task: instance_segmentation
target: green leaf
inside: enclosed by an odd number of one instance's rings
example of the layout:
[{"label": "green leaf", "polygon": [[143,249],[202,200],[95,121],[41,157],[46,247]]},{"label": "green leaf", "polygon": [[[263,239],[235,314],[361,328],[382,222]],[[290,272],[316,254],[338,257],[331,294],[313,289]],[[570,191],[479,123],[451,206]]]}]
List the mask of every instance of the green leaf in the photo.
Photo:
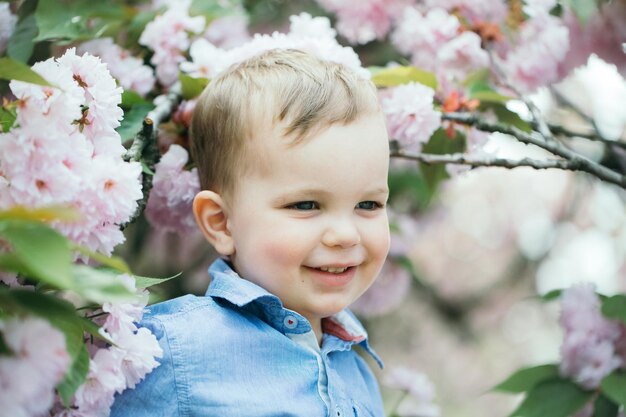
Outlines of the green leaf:
[{"label": "green leaf", "polygon": [[182,272],[167,278],[154,278],[138,276],[135,276],[136,288],[141,289],[147,288],[179,277],[182,275]]},{"label": "green leaf", "polygon": [[89,353],[83,342],[80,348],[78,354],[74,359],[69,369],[64,378],[57,387],[58,392],[66,408],[70,406],[72,397],[78,388],[86,379],[89,368]]},{"label": "green leaf", "polygon": [[430,201],[432,196],[427,183],[419,170],[415,169],[391,169],[389,173],[389,180],[388,180],[390,192],[389,199],[392,205],[408,201],[412,207],[416,207],[421,209],[425,209]]},{"label": "green leaf", "polygon": [[520,118],[518,114],[510,110],[504,105],[502,103],[490,102],[481,103],[480,109],[483,111],[492,110],[495,114],[499,121],[504,123],[518,128],[525,132],[529,133],[532,132],[532,128],[527,122]]},{"label": "green leaf", "polygon": [[563,290],[561,289],[554,289],[545,294],[540,297],[544,301],[552,301],[556,299],[561,297]]},{"label": "green leaf", "polygon": [[23,273],[29,277],[62,289],[72,288],[75,284],[70,269],[72,258],[69,242],[65,237],[44,223],[26,220],[0,220],[0,236],[9,243],[12,249],[10,253],[21,266],[18,272]]},{"label": "green leaf", "polygon": [[14,206],[6,210],[0,211],[0,220],[15,220],[19,219],[23,220],[40,221],[46,222],[54,220],[71,221],[79,220],[80,216],[79,212],[73,208],[61,205],[52,205],[38,208],[29,208],[21,206]]},{"label": "green leaf", "polygon": [[21,81],[44,86],[53,86],[41,76],[30,68],[28,65],[10,58],[0,58],[0,79]]},{"label": "green leaf", "polygon": [[122,94],[122,98],[121,107],[125,109],[130,109],[132,106],[140,104],[151,104],[146,99],[136,92],[132,90],[124,90]]},{"label": "green leaf", "polygon": [[[459,153],[465,151],[465,137],[462,133],[455,130],[455,137],[450,138],[445,130],[440,128],[433,135],[428,142],[423,146],[422,151],[426,153],[442,155],[443,154],[450,154]],[[431,165],[420,163],[420,169],[427,183],[431,195],[434,195],[440,183],[444,180],[450,177],[446,170],[445,165],[441,164]]]},{"label": "green leaf", "polygon": [[626,406],[626,372],[614,372],[603,379],[601,386],[603,392],[605,396],[614,402],[622,406]]},{"label": "green leaf", "polygon": [[409,83],[412,82],[417,82],[436,90],[437,86],[437,80],[434,73],[426,71],[410,66],[397,66],[373,71],[372,82],[378,87],[391,87]]},{"label": "green leaf", "polygon": [[89,0],[39,0],[35,15],[40,32],[34,41],[39,41],[53,39],[66,42],[96,38],[102,35],[110,26],[119,24],[124,17],[124,12],[122,7],[119,3],[108,0],[93,1]]},{"label": "green leaf", "polygon": [[519,407],[509,416],[514,417],[568,417],[584,406],[589,401],[594,392],[585,391],[571,381],[560,379],[552,379],[538,384],[527,393],[526,397]]},{"label": "green leaf", "polygon": [[504,103],[514,98],[500,94],[495,91],[491,90],[483,90],[481,91],[477,91],[470,94],[470,99],[476,99],[481,102]]},{"label": "green leaf", "polygon": [[31,14],[18,22],[13,33],[10,38],[7,45],[7,55],[12,58],[23,63],[27,63],[32,54],[34,47],[34,39],[37,35],[38,31],[34,14]]},{"label": "green leaf", "polygon": [[126,262],[122,258],[115,256],[106,256],[102,254],[92,251],[83,246],[77,245],[73,245],[72,249],[77,251],[102,265],[109,267],[122,273],[130,274],[130,269]]},{"label": "green leaf", "polygon": [[597,11],[597,7],[596,2],[588,0],[565,0],[565,4],[571,8],[574,12],[582,24],[585,25],[589,20]]},{"label": "green leaf", "polygon": [[76,284],[73,290],[78,294],[88,300],[100,304],[107,302],[129,302],[137,300],[139,296],[127,288],[119,276],[119,273],[105,269],[97,269],[83,265],[73,265],[72,269],[75,279]]},{"label": "green leaf", "polygon": [[200,77],[201,78],[195,78],[188,75],[184,73],[179,73],[179,79],[181,83],[182,95],[184,99],[189,100],[198,97],[209,83],[209,79]]},{"label": "green leaf", "polygon": [[626,324],[626,295],[619,294],[607,298],[603,300],[601,310],[604,316],[611,319],[616,319],[621,321]]},{"label": "green leaf", "polygon": [[137,104],[131,107],[129,111],[125,112],[124,117],[120,125],[116,130],[120,135],[123,141],[125,141],[134,138],[137,133],[141,131],[144,119],[150,111],[154,109],[155,106],[151,103],[145,104]]},{"label": "green leaf", "polygon": [[14,108],[8,108],[4,107],[0,107],[0,132],[5,133],[9,131],[13,126],[16,120],[17,114]]},{"label": "green leaf", "polygon": [[594,412],[592,417],[616,417],[618,413],[618,409],[619,409],[618,405],[611,401],[604,395],[599,395],[594,404]]},{"label": "green leaf", "polygon": [[527,392],[539,383],[548,379],[552,379],[558,377],[558,365],[550,364],[526,368],[518,370],[504,381],[493,388],[494,391],[499,391],[515,393]]}]

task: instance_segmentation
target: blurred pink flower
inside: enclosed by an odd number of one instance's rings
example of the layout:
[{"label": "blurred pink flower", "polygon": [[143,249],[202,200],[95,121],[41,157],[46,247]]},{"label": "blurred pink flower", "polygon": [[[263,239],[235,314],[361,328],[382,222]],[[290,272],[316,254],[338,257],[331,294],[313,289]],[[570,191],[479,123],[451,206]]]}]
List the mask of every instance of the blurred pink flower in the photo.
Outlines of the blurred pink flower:
[{"label": "blurred pink flower", "polygon": [[53,405],[55,386],[62,380],[70,365],[70,358],[66,350],[65,335],[51,326],[47,321],[37,318],[14,319],[0,321],[0,329],[4,341],[12,354],[0,356],[0,402],[6,415],[17,416],[41,416]]},{"label": "blurred pink flower", "polygon": [[353,303],[350,307],[354,312],[364,317],[373,317],[386,314],[398,308],[410,290],[411,282],[411,277],[404,267],[397,264],[392,260],[388,259],[374,282],[364,294]]},{"label": "blurred pink flower", "polygon": [[155,174],[153,178],[153,185],[146,209],[146,217],[154,227],[161,229],[184,234],[195,230],[195,222],[192,211],[193,198],[200,189],[199,180],[196,167],[190,171],[183,169],[188,161],[188,153],[184,148],[178,145],[171,145],[167,153],[163,155],[160,161],[155,167]]},{"label": "blurred pink flower", "polygon": [[121,371],[125,380],[125,386],[132,389],[150,372],[160,364],[154,359],[162,357],[162,350],[155,336],[147,328],[139,328],[136,332],[132,332],[127,329],[122,328],[120,332],[114,336],[114,341],[117,345],[109,348],[117,352],[122,356],[121,367]]},{"label": "blurred pink flower", "polygon": [[533,92],[540,87],[559,80],[559,65],[564,59],[570,47],[569,30],[560,19],[545,13],[540,13],[527,20],[521,29],[512,51],[508,53],[503,62],[503,68],[511,84],[525,93]]},{"label": "blurred pink flower", "polygon": [[78,50],[82,53],[87,52],[99,57],[106,64],[112,76],[116,78],[124,89],[130,89],[142,95],[146,95],[154,87],[155,79],[152,69],[148,66],[143,64],[142,60],[135,57],[128,51],[115,44],[111,38],[99,38],[81,44]]},{"label": "blurred pink flower", "polygon": [[250,40],[250,35],[247,29],[248,19],[241,13],[217,18],[211,21],[203,35],[208,41],[220,48],[229,49],[239,46]]},{"label": "blurred pink flower", "polygon": [[185,60],[184,53],[188,50],[190,45],[189,32],[197,34],[204,30],[206,22],[203,16],[190,17],[189,12],[191,0],[182,0],[177,2],[169,2],[167,11],[163,14],[158,16],[154,20],[147,24],[139,39],[139,43],[152,49],[154,53],[150,62],[156,66],[157,78],[162,85],[169,87],[177,81],[179,70],[178,65]]},{"label": "blurred pink flower", "polygon": [[113,403],[115,392],[121,392],[125,387],[125,383],[124,376],[121,370],[122,356],[119,352],[112,349],[99,349],[90,361],[88,374],[86,380],[77,390],[74,397],[74,404],[79,411],[88,415],[103,416],[108,416],[110,408]]},{"label": "blurred pink flower", "polygon": [[389,96],[382,99],[381,103],[383,111],[386,116],[388,130],[390,138],[399,141],[400,145],[408,150],[419,151],[441,124],[441,113],[433,109],[434,90],[419,83],[410,83],[393,88]]},{"label": "blurred pink flower", "polygon": [[358,2],[351,2],[332,0],[318,0],[317,2],[327,10],[337,14],[337,22],[336,27],[338,32],[348,40],[351,44],[364,44],[376,39],[380,40],[384,38],[390,30],[392,22],[402,11],[406,7],[414,3],[414,0],[366,0]]},{"label": "blurred pink flower", "polygon": [[618,323],[605,318],[600,311],[600,301],[595,292],[592,284],[582,284],[573,286],[565,291],[562,297],[560,323],[565,331],[564,339],[561,349],[562,361],[560,365],[560,374],[571,378],[585,388],[590,389],[597,388],[603,378],[624,364],[623,359],[616,354],[615,343],[621,335],[622,330]]},{"label": "blurred pink flower", "polygon": [[481,40],[477,33],[466,31],[444,44],[438,52],[438,59],[442,69],[446,69],[440,76],[444,75],[450,78],[463,81],[468,74],[479,69],[488,67],[489,63],[489,57],[487,53],[481,46]]},{"label": "blurred pink flower", "polygon": [[7,43],[12,34],[14,30],[18,20],[18,16],[14,15],[11,11],[10,7],[11,3],[4,3],[0,3],[0,54],[3,54],[7,45]]},{"label": "blurred pink flower", "polygon": [[[402,401],[396,412],[399,416],[414,417],[439,417],[441,413],[439,407],[434,403],[435,395],[435,387],[425,374],[405,367],[396,367],[391,369],[385,378],[383,384],[391,388],[401,390],[407,392],[410,397]],[[403,402],[407,402],[409,407],[403,407]]]},{"label": "blurred pink flower", "polygon": [[506,2],[499,0],[427,0],[426,3],[429,8],[436,7],[442,7],[449,11],[454,11],[468,20],[472,24],[483,22],[503,23],[507,16],[508,12],[508,8]]}]

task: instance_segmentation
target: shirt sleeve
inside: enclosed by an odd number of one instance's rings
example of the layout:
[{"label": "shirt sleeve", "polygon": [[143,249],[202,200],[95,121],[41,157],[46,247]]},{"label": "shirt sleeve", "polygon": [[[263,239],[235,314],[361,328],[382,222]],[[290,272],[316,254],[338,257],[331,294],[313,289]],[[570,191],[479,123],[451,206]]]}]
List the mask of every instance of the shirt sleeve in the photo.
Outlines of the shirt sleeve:
[{"label": "shirt sleeve", "polygon": [[182,417],[181,408],[173,359],[172,350],[166,329],[162,322],[157,319],[152,319],[141,323],[141,327],[146,327],[155,335],[163,351],[163,357],[158,360],[160,364],[151,372],[133,389],[129,388],[116,396],[111,411],[110,417]]}]

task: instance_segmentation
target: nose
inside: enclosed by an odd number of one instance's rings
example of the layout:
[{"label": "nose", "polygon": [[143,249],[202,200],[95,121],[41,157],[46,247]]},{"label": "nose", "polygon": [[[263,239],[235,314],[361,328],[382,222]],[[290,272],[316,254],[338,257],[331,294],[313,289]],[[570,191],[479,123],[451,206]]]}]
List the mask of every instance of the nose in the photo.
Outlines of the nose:
[{"label": "nose", "polygon": [[341,218],[342,219],[337,219],[329,223],[322,237],[322,242],[325,246],[332,247],[340,247],[345,248],[357,245],[361,242],[360,232],[356,224],[349,219]]}]

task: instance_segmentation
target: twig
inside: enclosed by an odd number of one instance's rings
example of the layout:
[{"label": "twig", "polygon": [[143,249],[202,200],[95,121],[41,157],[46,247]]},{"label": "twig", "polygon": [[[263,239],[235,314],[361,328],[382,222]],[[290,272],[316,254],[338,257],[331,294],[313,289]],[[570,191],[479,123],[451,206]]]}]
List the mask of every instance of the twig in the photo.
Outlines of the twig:
[{"label": "twig", "polygon": [[553,159],[543,160],[537,160],[529,158],[523,158],[517,160],[493,157],[474,157],[463,154],[452,154],[440,155],[424,153],[410,153],[399,150],[390,154],[390,156],[400,158],[418,161],[428,164],[453,164],[468,165],[474,167],[501,167],[511,169],[519,167],[530,167],[538,170],[543,169],[556,169],[576,171],[581,169],[575,164],[570,161],[562,159],[557,160]]},{"label": "twig", "polygon": [[487,132],[494,133],[498,132],[512,136],[522,143],[535,145],[555,155],[568,160],[570,164],[568,169],[578,171],[584,171],[604,181],[626,188],[626,177],[583,156],[563,146],[557,142],[549,142],[536,137],[515,127],[499,123],[490,123],[472,114],[466,113],[442,113],[442,119],[473,126],[478,129]]}]

